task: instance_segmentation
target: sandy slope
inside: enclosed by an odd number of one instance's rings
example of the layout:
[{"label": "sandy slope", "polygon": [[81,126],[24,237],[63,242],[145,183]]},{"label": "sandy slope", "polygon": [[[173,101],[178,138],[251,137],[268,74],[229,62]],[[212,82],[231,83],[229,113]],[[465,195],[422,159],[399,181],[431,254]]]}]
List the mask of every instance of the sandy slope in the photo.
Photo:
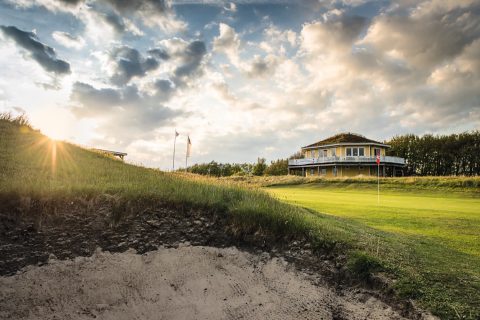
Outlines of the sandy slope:
[{"label": "sandy slope", "polygon": [[358,293],[347,292],[339,293],[325,287],[318,287],[301,274],[292,270],[283,260],[271,258],[266,254],[259,256],[240,251],[235,248],[220,249],[209,247],[181,246],[177,249],[161,248],[143,255],[130,251],[114,254],[98,251],[92,257],[86,258],[81,257],[65,261],[51,260],[49,264],[41,267],[27,267],[26,272],[13,276],[0,278],[0,319],[6,319],[239,319],[402,319],[399,315],[377,299]]}]

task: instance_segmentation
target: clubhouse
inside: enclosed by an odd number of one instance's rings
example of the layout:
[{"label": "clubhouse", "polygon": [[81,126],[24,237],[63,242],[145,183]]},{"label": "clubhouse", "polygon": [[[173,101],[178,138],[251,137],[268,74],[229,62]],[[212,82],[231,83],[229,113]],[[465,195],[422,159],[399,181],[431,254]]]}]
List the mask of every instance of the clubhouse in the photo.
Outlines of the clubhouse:
[{"label": "clubhouse", "polygon": [[[328,138],[303,147],[301,149],[302,158],[298,159],[290,159],[288,165],[289,174],[306,176],[345,177],[360,176],[358,175],[371,176],[377,176],[377,169],[380,176],[399,176],[403,175],[403,168],[405,165],[405,159],[399,157],[387,156],[386,151],[390,146],[380,142],[369,139],[361,135],[352,133],[341,133]],[[377,154],[379,157],[380,162],[377,166]]]}]

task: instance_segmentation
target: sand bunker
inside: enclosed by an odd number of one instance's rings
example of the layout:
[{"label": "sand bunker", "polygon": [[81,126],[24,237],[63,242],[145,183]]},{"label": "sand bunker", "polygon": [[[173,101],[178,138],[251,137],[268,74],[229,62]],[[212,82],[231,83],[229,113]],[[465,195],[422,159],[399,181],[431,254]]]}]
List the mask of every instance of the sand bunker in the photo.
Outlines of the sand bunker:
[{"label": "sand bunker", "polygon": [[131,250],[123,253],[112,253],[97,251],[91,258],[80,257],[66,261],[51,260],[46,266],[25,268],[25,272],[9,277],[0,277],[0,319],[232,319],[403,319],[384,303],[368,295],[351,292],[336,292],[325,287],[316,286],[305,276],[295,271],[283,259],[269,258],[268,254],[254,255],[232,248],[220,249],[216,248],[184,245],[177,248],[164,248],[141,255]]}]

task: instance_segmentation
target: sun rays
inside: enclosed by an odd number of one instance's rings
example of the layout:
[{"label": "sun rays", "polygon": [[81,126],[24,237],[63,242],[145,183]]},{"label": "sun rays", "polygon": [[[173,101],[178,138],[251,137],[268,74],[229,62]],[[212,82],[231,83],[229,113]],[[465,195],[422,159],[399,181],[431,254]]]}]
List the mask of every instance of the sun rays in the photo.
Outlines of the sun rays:
[{"label": "sun rays", "polygon": [[78,170],[75,159],[72,157],[69,144],[64,142],[45,137],[40,139],[35,143],[26,147],[25,152],[31,153],[35,155],[35,164],[38,170],[49,172],[52,179],[59,175],[68,176]]}]

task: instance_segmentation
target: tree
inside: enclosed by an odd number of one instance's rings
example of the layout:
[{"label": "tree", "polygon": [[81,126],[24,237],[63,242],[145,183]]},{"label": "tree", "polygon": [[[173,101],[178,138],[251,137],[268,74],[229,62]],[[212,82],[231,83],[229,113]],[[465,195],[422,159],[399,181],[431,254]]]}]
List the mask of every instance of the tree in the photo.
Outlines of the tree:
[{"label": "tree", "polygon": [[275,161],[272,161],[270,165],[266,168],[264,173],[267,175],[277,176],[280,175],[284,175],[288,174],[288,159],[279,159]]},{"label": "tree", "polygon": [[264,174],[266,167],[267,169],[266,159],[264,158],[259,158],[258,157],[257,162],[253,167],[252,175],[260,176]]}]

